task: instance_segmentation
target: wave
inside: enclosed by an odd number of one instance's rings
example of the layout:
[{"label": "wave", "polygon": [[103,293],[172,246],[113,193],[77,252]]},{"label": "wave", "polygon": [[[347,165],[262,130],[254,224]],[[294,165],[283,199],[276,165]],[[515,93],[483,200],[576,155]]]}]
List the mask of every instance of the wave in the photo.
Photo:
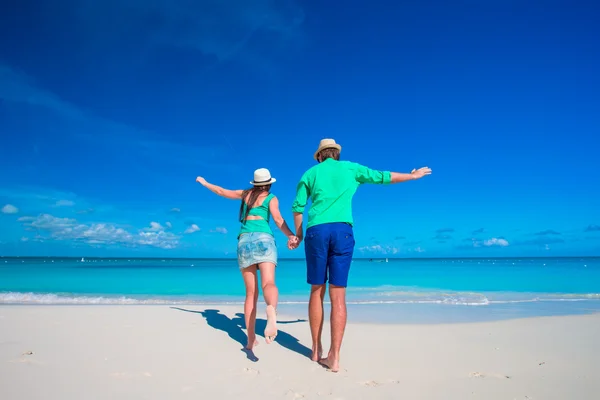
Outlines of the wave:
[{"label": "wave", "polygon": [[374,287],[348,288],[348,298],[358,298],[362,300],[372,300],[385,298],[387,302],[406,303],[427,303],[461,305],[483,305],[540,302],[574,301],[600,300],[600,293],[569,293],[553,292],[549,293],[539,292],[513,292],[491,291],[487,292],[455,291],[434,288],[430,289],[414,287],[404,287],[388,285]]},{"label": "wave", "polygon": [[[466,292],[424,292],[388,291],[355,298],[349,296],[347,303],[353,305],[429,304],[464,306],[488,306],[496,304],[511,304],[545,302],[571,302],[600,300],[600,294],[596,293],[580,294],[551,294],[529,293],[493,294],[497,298],[490,299],[491,295],[487,294]],[[101,296],[54,293],[10,292],[0,292],[0,304],[13,305],[151,305],[242,305],[243,301],[236,298],[222,299],[217,298],[185,297],[133,297],[114,295],[116,296],[105,295]],[[290,305],[306,305],[307,301],[299,298],[286,301],[280,301],[279,304]]]},{"label": "wave", "polygon": [[138,299],[122,296],[79,296],[55,294],[51,293],[13,292],[0,293],[0,304],[37,304],[60,305],[165,305],[190,304],[191,300],[181,300],[157,298]]}]

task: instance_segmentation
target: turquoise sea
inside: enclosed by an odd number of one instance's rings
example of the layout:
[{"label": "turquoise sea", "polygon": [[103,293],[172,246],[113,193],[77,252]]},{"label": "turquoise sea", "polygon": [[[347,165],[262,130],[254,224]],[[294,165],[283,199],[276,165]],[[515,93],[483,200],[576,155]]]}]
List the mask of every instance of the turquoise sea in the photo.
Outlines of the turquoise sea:
[{"label": "turquoise sea", "polygon": [[[492,320],[521,317],[600,312],[600,258],[504,258],[500,259],[355,259],[352,265],[347,298],[353,320],[368,322],[415,322],[426,323]],[[244,288],[236,261],[227,259],[19,258],[0,257],[0,304],[57,304],[158,305],[198,304],[215,306],[221,304],[243,304]],[[305,282],[305,265],[303,259],[283,259],[278,266],[276,280],[280,290],[280,313],[305,313],[309,286]]]}]

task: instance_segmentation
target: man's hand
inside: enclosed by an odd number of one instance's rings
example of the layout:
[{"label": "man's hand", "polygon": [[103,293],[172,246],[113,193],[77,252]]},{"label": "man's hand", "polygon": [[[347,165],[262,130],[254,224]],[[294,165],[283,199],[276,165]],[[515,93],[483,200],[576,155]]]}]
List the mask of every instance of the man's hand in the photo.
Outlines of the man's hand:
[{"label": "man's hand", "polygon": [[423,167],[418,169],[413,169],[411,172],[412,177],[413,175],[413,179],[419,179],[427,175],[430,175],[432,172],[430,168],[426,167]]},{"label": "man's hand", "polygon": [[296,236],[290,236],[288,240],[288,247],[290,250],[294,250],[299,247],[300,243],[301,240]]},{"label": "man's hand", "polygon": [[197,182],[203,185],[204,186],[207,182],[203,177],[199,176],[196,178],[196,182]]}]

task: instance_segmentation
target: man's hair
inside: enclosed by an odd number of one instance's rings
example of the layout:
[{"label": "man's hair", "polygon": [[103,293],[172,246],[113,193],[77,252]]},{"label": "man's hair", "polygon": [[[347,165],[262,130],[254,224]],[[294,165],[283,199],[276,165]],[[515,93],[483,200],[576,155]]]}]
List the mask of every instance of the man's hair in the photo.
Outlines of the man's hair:
[{"label": "man's hair", "polygon": [[322,162],[329,158],[331,158],[339,161],[340,157],[340,152],[338,149],[332,148],[328,148],[321,151],[317,154],[317,158],[318,162]]}]

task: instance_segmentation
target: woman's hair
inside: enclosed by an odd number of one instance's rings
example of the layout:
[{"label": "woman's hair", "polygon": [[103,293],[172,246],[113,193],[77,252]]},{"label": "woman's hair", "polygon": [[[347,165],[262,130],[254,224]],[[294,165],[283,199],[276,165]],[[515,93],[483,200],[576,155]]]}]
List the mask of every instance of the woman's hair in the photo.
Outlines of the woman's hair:
[{"label": "woman's hair", "polygon": [[322,162],[329,158],[331,158],[339,161],[340,156],[340,152],[338,149],[332,148],[328,148],[321,151],[317,154],[317,161]]},{"label": "woman's hair", "polygon": [[[242,194],[242,201],[240,206],[239,215],[239,221],[245,223],[251,208],[253,207],[261,193],[268,192],[270,191],[271,185],[258,186],[255,186],[251,188],[244,190]],[[249,200],[246,203],[246,198]]]}]

